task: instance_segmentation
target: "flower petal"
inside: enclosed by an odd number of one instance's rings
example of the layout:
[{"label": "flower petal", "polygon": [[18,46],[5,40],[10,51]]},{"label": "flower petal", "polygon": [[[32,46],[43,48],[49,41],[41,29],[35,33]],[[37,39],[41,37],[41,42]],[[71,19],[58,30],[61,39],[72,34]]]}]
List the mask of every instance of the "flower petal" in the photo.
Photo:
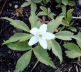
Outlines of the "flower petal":
[{"label": "flower petal", "polygon": [[47,44],[46,40],[42,39],[39,39],[39,42],[41,46],[45,49],[47,49]]},{"label": "flower petal", "polygon": [[47,28],[47,26],[48,25],[45,24],[41,25],[40,30],[42,32],[46,32]]},{"label": "flower petal", "polygon": [[44,36],[46,37],[43,37],[47,40],[54,39],[55,37],[55,35],[53,33],[47,32],[46,33]]},{"label": "flower petal", "polygon": [[29,40],[28,44],[31,46],[37,43],[38,42],[38,38],[35,36],[34,36]]},{"label": "flower petal", "polygon": [[30,31],[30,33],[36,35],[38,31],[38,29],[36,28],[32,28]]}]

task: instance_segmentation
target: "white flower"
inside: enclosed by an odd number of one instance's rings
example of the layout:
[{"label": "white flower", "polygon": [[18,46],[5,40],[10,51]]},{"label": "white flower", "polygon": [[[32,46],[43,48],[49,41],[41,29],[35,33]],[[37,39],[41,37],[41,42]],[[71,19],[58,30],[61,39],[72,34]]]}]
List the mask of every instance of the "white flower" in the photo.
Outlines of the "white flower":
[{"label": "white flower", "polygon": [[48,25],[45,24],[41,25],[39,29],[35,28],[32,28],[30,31],[30,33],[34,35],[31,39],[30,39],[28,44],[31,46],[37,43],[38,42],[39,42],[41,46],[45,49],[47,49],[47,41],[45,40],[50,40],[55,38],[55,35],[49,32],[45,32],[47,31],[47,26]]}]

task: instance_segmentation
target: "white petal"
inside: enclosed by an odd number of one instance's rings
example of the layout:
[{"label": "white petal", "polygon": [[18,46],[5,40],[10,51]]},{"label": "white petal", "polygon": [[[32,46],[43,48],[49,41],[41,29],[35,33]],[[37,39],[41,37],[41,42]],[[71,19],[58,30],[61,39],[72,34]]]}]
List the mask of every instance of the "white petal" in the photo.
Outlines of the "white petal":
[{"label": "white petal", "polygon": [[39,39],[39,42],[41,46],[45,49],[47,49],[47,44],[46,40],[42,39]]},{"label": "white petal", "polygon": [[37,43],[38,42],[38,38],[35,36],[34,36],[29,40],[28,44],[31,46]]},{"label": "white petal", "polygon": [[30,33],[36,35],[38,31],[38,29],[36,28],[32,28],[30,31]]},{"label": "white petal", "polygon": [[46,32],[47,28],[47,26],[48,25],[45,24],[41,25],[40,30],[40,31],[45,32]]},{"label": "white petal", "polygon": [[55,35],[49,32],[46,32],[45,37],[43,37],[47,40],[54,39],[55,37]]}]

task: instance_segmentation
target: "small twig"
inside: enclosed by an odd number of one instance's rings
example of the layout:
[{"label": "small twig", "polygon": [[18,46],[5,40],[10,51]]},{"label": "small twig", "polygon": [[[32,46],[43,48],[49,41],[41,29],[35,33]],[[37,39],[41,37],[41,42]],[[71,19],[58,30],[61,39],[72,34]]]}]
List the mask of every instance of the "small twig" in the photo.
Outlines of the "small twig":
[{"label": "small twig", "polygon": [[76,67],[76,72],[79,72],[77,65]]},{"label": "small twig", "polygon": [[0,12],[0,16],[1,15],[4,8],[7,2],[7,0],[5,0],[5,1]]},{"label": "small twig", "polygon": [[80,17],[71,17],[74,19],[81,19],[81,15]]},{"label": "small twig", "polygon": [[61,69],[60,67],[60,71],[67,65],[66,63]]},{"label": "small twig", "polygon": [[39,62],[38,60],[33,67],[31,71],[32,72]]},{"label": "small twig", "polygon": [[81,65],[77,62],[70,62],[72,65],[73,63],[76,64],[81,67]]}]

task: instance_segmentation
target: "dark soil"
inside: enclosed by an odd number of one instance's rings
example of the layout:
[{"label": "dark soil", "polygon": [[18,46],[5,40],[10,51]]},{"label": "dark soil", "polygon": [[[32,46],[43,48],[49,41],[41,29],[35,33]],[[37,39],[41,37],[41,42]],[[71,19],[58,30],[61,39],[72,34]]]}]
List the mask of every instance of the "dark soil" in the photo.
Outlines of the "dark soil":
[{"label": "dark soil", "polygon": [[[23,32],[20,30],[16,29],[9,24],[9,22],[4,20],[0,19],[0,72],[14,72],[12,71],[16,68],[15,67],[17,61],[25,52],[14,51],[9,49],[6,45],[2,45],[3,41],[6,40],[15,33],[19,32]],[[60,71],[65,72],[81,72],[81,67],[80,63],[77,63],[78,59],[70,59],[64,55],[66,54],[64,52],[63,55],[64,59],[62,64],[60,64],[58,58],[54,56],[51,52],[50,50],[49,53],[49,54],[53,61],[57,67],[58,68],[57,70],[45,65],[41,63],[38,63],[36,67],[32,70],[33,67],[37,61],[37,60],[33,54],[32,57],[31,61],[29,65],[23,72],[62,72]],[[30,25],[28,19],[28,18],[30,14],[30,10],[29,6],[23,9],[24,12],[21,14],[20,14],[17,16],[15,12],[17,10],[13,7],[16,5],[18,5],[19,8],[20,6],[25,0],[7,0],[6,4],[5,5],[1,14],[0,13],[0,17],[7,17],[15,19],[18,19],[24,21],[30,28]],[[50,7],[54,13],[59,14],[59,10],[61,9],[57,9],[54,7],[58,4],[53,0],[51,0],[51,2],[50,3],[46,5],[46,7]],[[80,16],[81,14],[81,6],[79,5],[78,4],[77,0],[73,0],[76,2],[76,6],[73,7],[74,9],[73,15],[76,16]],[[81,31],[81,23],[80,25],[81,20],[73,20],[75,21],[75,25],[78,31]],[[3,5],[6,0],[0,0],[0,10],[2,9]],[[63,49],[63,53],[65,49],[62,47]],[[58,42],[60,41],[58,40],[57,40]],[[75,42],[74,39],[73,41]]]}]

